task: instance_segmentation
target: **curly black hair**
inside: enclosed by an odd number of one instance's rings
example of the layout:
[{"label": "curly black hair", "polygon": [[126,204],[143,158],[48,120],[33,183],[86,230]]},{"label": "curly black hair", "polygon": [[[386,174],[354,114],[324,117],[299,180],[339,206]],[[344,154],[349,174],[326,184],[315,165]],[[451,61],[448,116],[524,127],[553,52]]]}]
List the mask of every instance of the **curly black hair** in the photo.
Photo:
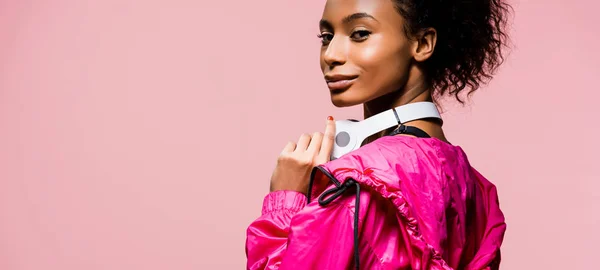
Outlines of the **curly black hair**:
[{"label": "curly black hair", "polygon": [[510,5],[503,0],[394,0],[397,10],[405,19],[404,31],[408,37],[416,37],[423,29],[431,27],[437,31],[437,39],[433,55],[423,63],[428,85],[432,87],[434,100],[447,94],[453,95],[461,104],[465,104],[460,95],[466,89],[468,97],[483,84],[488,83],[504,60],[503,49],[507,49],[508,37],[506,30],[507,17],[512,9]]}]

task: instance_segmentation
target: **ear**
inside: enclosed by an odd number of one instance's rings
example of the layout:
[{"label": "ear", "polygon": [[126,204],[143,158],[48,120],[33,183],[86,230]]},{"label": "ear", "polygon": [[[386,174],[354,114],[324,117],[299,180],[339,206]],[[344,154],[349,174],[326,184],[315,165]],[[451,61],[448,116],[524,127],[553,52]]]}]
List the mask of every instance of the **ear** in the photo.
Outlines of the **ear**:
[{"label": "ear", "polygon": [[414,43],[413,51],[413,55],[414,59],[418,62],[422,62],[430,58],[434,51],[437,39],[437,31],[433,28],[426,28],[419,32],[415,37],[416,39]]}]

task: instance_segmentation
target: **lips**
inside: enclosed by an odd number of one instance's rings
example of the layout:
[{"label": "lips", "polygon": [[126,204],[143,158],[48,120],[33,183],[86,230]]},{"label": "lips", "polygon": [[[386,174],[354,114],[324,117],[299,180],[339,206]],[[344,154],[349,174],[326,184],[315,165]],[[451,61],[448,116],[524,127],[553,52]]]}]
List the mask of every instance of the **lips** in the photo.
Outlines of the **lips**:
[{"label": "lips", "polygon": [[325,76],[325,77],[328,87],[331,91],[342,90],[344,90],[348,88],[355,82],[358,77],[357,75],[353,75],[333,74],[329,74]]}]

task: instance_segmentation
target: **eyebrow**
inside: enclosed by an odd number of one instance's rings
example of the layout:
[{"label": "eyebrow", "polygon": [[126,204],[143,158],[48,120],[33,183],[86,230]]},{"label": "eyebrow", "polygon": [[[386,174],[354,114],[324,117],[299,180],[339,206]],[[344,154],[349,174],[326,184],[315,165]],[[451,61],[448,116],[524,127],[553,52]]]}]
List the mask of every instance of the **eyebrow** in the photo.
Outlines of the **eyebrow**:
[{"label": "eyebrow", "polygon": [[[355,13],[347,16],[342,19],[342,23],[345,24],[351,23],[353,21],[363,18],[369,18],[374,20],[377,21],[373,16],[367,13],[363,12],[359,13]],[[324,27],[331,28],[331,23],[325,19],[321,19],[319,23],[320,27]]]}]

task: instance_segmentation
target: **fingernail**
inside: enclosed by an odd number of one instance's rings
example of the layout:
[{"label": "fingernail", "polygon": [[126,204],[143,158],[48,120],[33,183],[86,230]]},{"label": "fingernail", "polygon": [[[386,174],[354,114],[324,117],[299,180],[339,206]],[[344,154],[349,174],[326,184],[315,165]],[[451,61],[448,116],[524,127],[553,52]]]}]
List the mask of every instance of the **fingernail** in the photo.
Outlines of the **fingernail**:
[{"label": "fingernail", "polygon": [[332,116],[328,116],[327,119],[327,120],[331,120],[329,121],[333,120],[333,117]]}]

